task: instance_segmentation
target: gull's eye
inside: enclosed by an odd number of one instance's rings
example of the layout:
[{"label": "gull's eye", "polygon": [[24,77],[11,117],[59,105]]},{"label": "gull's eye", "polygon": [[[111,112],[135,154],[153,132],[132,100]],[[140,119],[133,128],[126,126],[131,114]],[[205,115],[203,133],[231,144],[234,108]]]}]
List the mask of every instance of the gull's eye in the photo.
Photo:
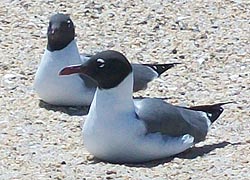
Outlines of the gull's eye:
[{"label": "gull's eye", "polygon": [[105,65],[105,61],[102,59],[97,59],[96,61],[99,68],[103,68]]},{"label": "gull's eye", "polygon": [[67,20],[67,25],[70,29],[71,25],[71,21],[69,20]]}]

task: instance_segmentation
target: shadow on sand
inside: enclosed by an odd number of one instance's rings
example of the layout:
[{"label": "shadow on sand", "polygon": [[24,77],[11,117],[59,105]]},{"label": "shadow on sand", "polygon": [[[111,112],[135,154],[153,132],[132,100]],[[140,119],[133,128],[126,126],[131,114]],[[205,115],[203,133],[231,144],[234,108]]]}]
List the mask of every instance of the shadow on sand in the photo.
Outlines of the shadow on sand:
[{"label": "shadow on sand", "polygon": [[87,115],[89,110],[89,106],[57,106],[49,104],[41,100],[40,99],[39,106],[39,107],[43,108],[47,110],[51,110],[55,112],[57,111],[65,113],[71,116],[82,116]]},{"label": "shadow on sand", "polygon": [[[203,156],[211,152],[216,149],[225,147],[228,145],[240,145],[243,143],[232,143],[225,141],[218,143],[209,145],[205,145],[201,147],[193,147],[181,153],[174,156],[162,159],[151,161],[143,163],[131,164],[122,164],[130,167],[144,167],[149,168],[153,167],[166,163],[171,162],[174,158],[187,159],[194,159],[198,157]],[[109,162],[105,161],[103,161],[97,158],[93,158],[88,164],[94,164],[102,162],[106,163],[110,163]]]}]

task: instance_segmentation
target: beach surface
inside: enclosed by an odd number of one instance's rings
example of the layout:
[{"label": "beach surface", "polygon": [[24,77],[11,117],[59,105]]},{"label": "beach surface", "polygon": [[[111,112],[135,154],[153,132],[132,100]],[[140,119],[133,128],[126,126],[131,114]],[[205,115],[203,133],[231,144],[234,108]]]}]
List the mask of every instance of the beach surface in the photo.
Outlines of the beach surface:
[{"label": "beach surface", "polygon": [[[158,179],[250,179],[250,17],[250,4],[249,0],[211,1],[187,0],[167,1],[151,0],[139,1],[84,1],[77,0],[67,1],[39,0],[35,1],[3,0],[0,4],[0,153],[0,180],[27,179],[43,180],[48,179],[82,179],[141,179],[145,180]],[[147,90],[134,93],[134,97],[158,97],[177,105],[192,106],[231,101],[237,102],[224,106],[224,112],[216,122],[212,125],[205,141],[186,151],[177,156],[142,164],[113,164],[98,160],[88,153],[84,147],[81,127],[88,111],[88,107],[60,107],[52,106],[41,101],[33,89],[33,83],[36,70],[46,46],[46,32],[50,15],[60,12],[69,14],[76,26],[77,42],[80,52],[90,54],[103,50],[112,49],[124,53],[131,62],[146,63],[162,63],[179,62],[182,63],[164,73],[160,78],[152,82]]]}]

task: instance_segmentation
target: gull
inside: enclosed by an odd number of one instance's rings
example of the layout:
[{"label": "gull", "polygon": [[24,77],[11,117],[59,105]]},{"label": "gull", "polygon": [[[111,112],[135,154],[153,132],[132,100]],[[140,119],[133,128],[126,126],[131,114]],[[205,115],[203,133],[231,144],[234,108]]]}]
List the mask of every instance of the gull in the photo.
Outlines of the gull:
[{"label": "gull", "polygon": [[96,157],[103,160],[116,163],[138,163],[172,156],[184,151],[199,142],[204,140],[211,125],[220,115],[223,111],[222,105],[228,103],[221,103],[210,105],[187,107],[183,107],[172,105],[160,99],[155,98],[133,99],[132,95],[133,91],[133,68],[127,59],[122,53],[111,50],[98,53],[90,58],[89,60],[81,65],[69,66],[62,69],[59,73],[62,76],[71,76],[77,73],[83,74],[96,81],[97,87],[89,112],[83,125],[82,132],[83,133],[84,145],[88,151]]},{"label": "gull", "polygon": [[[78,75],[78,74],[68,77],[58,77],[58,71],[66,66],[80,64],[87,61],[92,56],[88,55],[84,55],[79,53],[75,38],[75,27],[70,17],[64,14],[58,13],[50,18],[47,34],[47,46],[41,60],[35,75],[34,84],[34,88],[40,98],[44,101],[52,105],[75,106],[89,106],[93,99],[96,87],[96,82],[84,75]],[[167,70],[180,63],[169,63],[167,64],[132,64],[134,75],[134,81],[133,90],[136,91],[146,89],[148,83],[158,77]]]}]

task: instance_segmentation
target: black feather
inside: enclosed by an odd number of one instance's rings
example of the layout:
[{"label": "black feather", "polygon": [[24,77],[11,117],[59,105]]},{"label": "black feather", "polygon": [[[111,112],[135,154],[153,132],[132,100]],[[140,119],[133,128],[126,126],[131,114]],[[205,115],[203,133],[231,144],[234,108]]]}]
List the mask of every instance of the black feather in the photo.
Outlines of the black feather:
[{"label": "black feather", "polygon": [[156,72],[157,72],[158,76],[158,77],[163,73],[169,69],[173,67],[177,64],[182,64],[180,63],[170,63],[166,64],[142,64],[151,68]]},{"label": "black feather", "polygon": [[189,109],[197,111],[202,111],[207,113],[207,115],[211,122],[212,123],[217,119],[218,119],[221,114],[222,113],[224,109],[222,107],[223,105],[231,103],[235,103],[233,102],[227,102],[223,103],[219,103],[211,105],[194,106],[192,107],[186,108]]}]

